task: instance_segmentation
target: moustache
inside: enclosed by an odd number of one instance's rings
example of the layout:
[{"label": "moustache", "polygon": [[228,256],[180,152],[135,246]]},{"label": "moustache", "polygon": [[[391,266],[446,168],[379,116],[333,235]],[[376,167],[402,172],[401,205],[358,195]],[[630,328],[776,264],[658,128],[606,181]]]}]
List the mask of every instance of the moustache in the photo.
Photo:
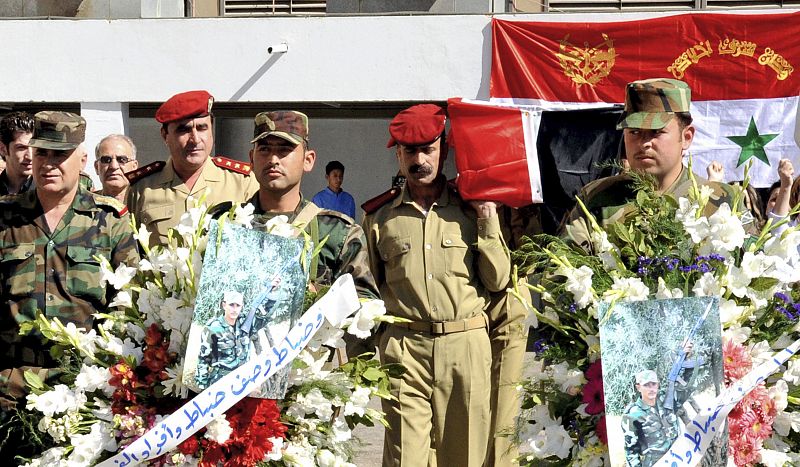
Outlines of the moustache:
[{"label": "moustache", "polygon": [[412,174],[417,174],[425,176],[425,175],[429,175],[433,173],[433,167],[427,164],[419,165],[415,164],[410,167],[409,172]]}]

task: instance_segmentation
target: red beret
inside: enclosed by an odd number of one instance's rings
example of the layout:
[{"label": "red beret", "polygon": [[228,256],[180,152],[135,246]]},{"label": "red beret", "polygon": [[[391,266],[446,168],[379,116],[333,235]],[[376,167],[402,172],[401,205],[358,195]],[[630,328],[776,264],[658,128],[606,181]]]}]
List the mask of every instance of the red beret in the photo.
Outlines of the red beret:
[{"label": "red beret", "polygon": [[412,146],[429,143],[437,139],[444,132],[446,118],[445,111],[440,106],[433,104],[419,104],[404,110],[397,114],[390,124],[389,128],[390,138],[386,147],[391,147],[397,144]]},{"label": "red beret", "polygon": [[204,117],[210,113],[214,100],[213,96],[206,91],[202,90],[197,90],[177,94],[173,96],[161,105],[157,111],[155,117],[158,122],[162,124],[178,120],[197,117]]}]

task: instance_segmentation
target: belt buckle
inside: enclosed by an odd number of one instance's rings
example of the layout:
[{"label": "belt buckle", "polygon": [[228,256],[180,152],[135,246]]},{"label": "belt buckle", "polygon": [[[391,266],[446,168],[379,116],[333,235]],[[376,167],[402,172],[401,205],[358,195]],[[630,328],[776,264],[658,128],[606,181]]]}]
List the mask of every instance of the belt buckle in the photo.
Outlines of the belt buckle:
[{"label": "belt buckle", "polygon": [[445,330],[445,324],[446,323],[438,321],[440,322],[431,322],[430,332],[434,335],[440,335],[444,334]]}]

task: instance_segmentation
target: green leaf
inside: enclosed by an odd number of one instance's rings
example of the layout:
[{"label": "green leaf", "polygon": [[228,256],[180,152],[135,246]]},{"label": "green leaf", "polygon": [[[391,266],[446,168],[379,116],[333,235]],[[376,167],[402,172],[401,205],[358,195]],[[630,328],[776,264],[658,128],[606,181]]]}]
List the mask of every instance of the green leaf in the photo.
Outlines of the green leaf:
[{"label": "green leaf", "polygon": [[774,278],[766,277],[759,277],[752,280],[748,287],[758,292],[762,292],[768,290],[778,284],[779,280]]},{"label": "green leaf", "polygon": [[384,373],[375,367],[372,367],[367,369],[363,372],[362,377],[367,380],[373,382],[379,381],[380,379],[384,377]]},{"label": "green leaf", "polygon": [[35,373],[27,369],[24,373],[24,379],[29,387],[35,390],[40,391],[44,389],[44,383],[42,379]]}]

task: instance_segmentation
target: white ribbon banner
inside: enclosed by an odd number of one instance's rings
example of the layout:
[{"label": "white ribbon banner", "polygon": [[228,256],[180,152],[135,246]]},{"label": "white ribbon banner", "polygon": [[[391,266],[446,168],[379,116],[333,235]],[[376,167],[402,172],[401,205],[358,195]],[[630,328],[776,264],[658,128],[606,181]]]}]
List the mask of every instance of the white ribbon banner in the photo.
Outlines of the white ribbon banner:
[{"label": "white ribbon banner", "polygon": [[666,454],[653,465],[658,466],[681,467],[694,467],[700,463],[712,441],[722,430],[721,428],[729,413],[735,406],[743,398],[760,383],[774,373],[793,355],[800,349],[800,338],[785,349],[773,355],[772,359],[760,365],[719,395],[710,406],[701,409],[695,417],[685,427]]},{"label": "white ribbon banner", "polygon": [[121,467],[135,465],[160,456],[174,449],[181,443],[245,397],[264,382],[278,370],[291,362],[304,348],[326,320],[335,326],[348,316],[359,309],[360,305],[351,274],[347,274],[340,277],[323,297],[305,312],[283,340],[268,350],[256,356],[207,388],[143,435],[118,454],[100,464],[100,467]]}]

